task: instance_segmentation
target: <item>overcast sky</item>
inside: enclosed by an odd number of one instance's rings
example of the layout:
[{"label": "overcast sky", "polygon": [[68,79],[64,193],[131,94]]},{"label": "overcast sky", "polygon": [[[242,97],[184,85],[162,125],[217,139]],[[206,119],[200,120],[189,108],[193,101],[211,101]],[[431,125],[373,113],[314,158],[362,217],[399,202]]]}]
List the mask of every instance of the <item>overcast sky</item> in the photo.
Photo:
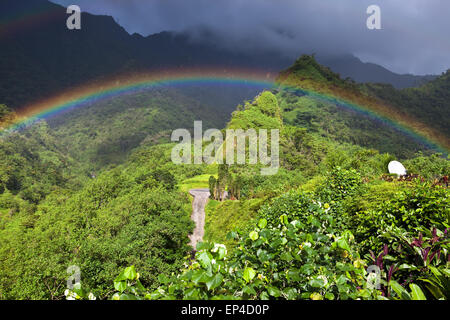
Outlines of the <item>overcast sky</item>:
[{"label": "overcast sky", "polygon": [[[145,36],[163,31],[175,31],[196,30],[200,27],[213,31],[218,42],[245,50],[256,50],[262,47],[278,48],[291,57],[295,57],[303,53],[352,53],[364,61],[380,64],[397,73],[430,74],[438,74],[450,68],[450,0],[444,0],[203,0],[52,0],[63,5],[78,4],[82,10],[93,13],[110,15],[130,33],[136,32]],[[367,14],[367,7],[373,4],[380,5],[382,30],[368,30],[366,26]]]}]

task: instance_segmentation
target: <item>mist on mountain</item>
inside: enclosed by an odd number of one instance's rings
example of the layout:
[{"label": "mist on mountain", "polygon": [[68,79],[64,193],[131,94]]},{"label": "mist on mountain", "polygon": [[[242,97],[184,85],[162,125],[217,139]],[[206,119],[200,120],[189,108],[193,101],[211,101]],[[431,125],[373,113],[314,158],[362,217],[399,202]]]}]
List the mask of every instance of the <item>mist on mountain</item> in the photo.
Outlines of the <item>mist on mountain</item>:
[{"label": "mist on mountain", "polygon": [[[12,108],[17,108],[71,87],[83,84],[94,79],[105,79],[118,74],[175,68],[209,67],[224,68],[228,67],[254,69],[275,73],[291,65],[297,56],[305,52],[299,52],[293,56],[282,51],[283,46],[244,48],[237,46],[231,47],[218,43],[217,32],[207,28],[191,28],[184,32],[161,32],[144,37],[136,33],[131,35],[110,16],[82,13],[83,26],[81,30],[71,31],[66,28],[67,13],[64,7],[44,0],[20,1],[5,0],[1,3],[0,20],[3,26],[1,34],[0,67],[2,75],[0,79],[0,99]],[[363,62],[351,54],[336,51],[332,55],[328,52],[318,53],[318,60],[340,74],[343,78],[348,77],[360,82],[381,82],[390,84],[398,88],[415,86],[430,80],[433,76],[428,77],[396,74],[380,66]],[[293,37],[289,32],[273,27],[276,33],[284,37]],[[25,24],[26,16],[36,17]]]}]

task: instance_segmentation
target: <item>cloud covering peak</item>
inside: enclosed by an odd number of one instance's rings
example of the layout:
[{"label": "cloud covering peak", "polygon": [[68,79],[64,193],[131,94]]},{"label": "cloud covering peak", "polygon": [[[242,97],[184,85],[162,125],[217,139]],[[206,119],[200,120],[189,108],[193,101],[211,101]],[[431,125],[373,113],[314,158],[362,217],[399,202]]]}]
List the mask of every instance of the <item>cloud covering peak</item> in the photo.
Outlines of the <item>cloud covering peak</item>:
[{"label": "cloud covering peak", "polygon": [[[111,15],[130,33],[139,33],[145,36],[163,31],[188,31],[195,37],[208,37],[219,44],[230,48],[248,51],[266,49],[275,49],[293,58],[303,53],[336,54],[352,53],[364,61],[380,64],[397,73],[428,74],[432,73],[439,74],[450,67],[450,1],[441,0],[257,0],[72,0],[53,0],[61,5],[78,4],[82,10],[90,13]],[[366,26],[367,6],[377,4],[381,9],[382,30],[368,30]]]}]

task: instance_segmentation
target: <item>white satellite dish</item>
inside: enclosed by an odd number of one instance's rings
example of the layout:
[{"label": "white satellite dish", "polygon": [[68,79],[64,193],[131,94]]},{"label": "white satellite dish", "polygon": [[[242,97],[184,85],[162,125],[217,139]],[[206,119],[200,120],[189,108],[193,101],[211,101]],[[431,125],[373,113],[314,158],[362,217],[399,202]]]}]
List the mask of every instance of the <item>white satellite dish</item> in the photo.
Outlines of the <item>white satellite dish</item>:
[{"label": "white satellite dish", "polygon": [[402,176],[407,174],[405,167],[399,162],[397,161],[391,161],[388,165],[388,169],[390,174],[397,174],[398,176]]}]

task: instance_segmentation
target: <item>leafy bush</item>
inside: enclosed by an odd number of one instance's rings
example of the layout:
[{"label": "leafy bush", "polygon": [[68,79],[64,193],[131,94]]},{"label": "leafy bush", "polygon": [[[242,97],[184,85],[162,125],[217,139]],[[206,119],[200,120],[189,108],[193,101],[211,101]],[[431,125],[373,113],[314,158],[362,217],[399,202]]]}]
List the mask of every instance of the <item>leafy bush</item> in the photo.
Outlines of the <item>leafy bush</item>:
[{"label": "leafy bush", "polygon": [[[246,234],[233,232],[229,235],[241,244],[229,255],[224,245],[202,243],[198,245],[195,260],[178,276],[170,278],[161,276],[159,280],[165,284],[146,297],[153,299],[309,299],[318,300],[351,299],[376,297],[378,293],[366,287],[366,278],[365,263],[355,249],[354,236],[348,231],[344,231],[336,225],[336,221],[330,213],[331,207],[325,208],[313,203],[305,194],[290,193],[276,200],[273,207],[264,208],[258,223]],[[297,221],[291,214],[291,220],[286,213],[280,214],[284,205],[289,213],[289,205],[293,205],[300,214]],[[310,206],[308,213],[302,213],[309,201]],[[265,217],[273,217],[269,222]]]},{"label": "leafy bush", "polygon": [[428,179],[439,179],[443,176],[450,174],[450,160],[443,158],[441,154],[434,154],[430,156],[426,156],[419,152],[418,156],[412,159],[405,161],[405,165],[409,172],[407,173],[418,174]]},{"label": "leafy bush", "polygon": [[[244,231],[232,231],[228,236],[236,242],[236,248],[230,253],[223,244],[198,243],[194,261],[187,261],[179,274],[170,276],[161,275],[157,278],[161,286],[153,291],[143,288],[137,281],[137,275],[130,280],[123,275],[116,278],[115,287],[119,292],[112,297],[115,299],[310,299],[314,300],[355,299],[447,299],[449,291],[448,248],[449,250],[448,230],[432,229],[428,231],[408,220],[409,229],[405,230],[401,226],[387,225],[382,235],[369,238],[366,243],[359,243],[360,229],[354,230],[356,237],[349,229],[348,220],[338,218],[344,207],[339,200],[332,204],[317,202],[313,193],[291,191],[275,199],[271,206],[266,206],[259,211],[259,222],[254,222]],[[410,200],[419,195],[421,199],[433,199],[429,192],[443,192],[439,189],[431,190],[418,188],[409,188],[392,201],[399,201],[406,194]],[[374,287],[372,275],[367,268],[371,264],[380,269],[380,288]],[[410,236],[418,229],[424,230],[416,238]],[[418,217],[417,224],[422,226],[425,222]],[[365,248],[376,247],[376,251]]]},{"label": "leafy bush", "polygon": [[[29,299],[59,299],[63,297],[67,277],[66,268],[71,265],[79,266],[82,274],[84,290],[91,290],[94,295],[102,299],[108,296],[110,288],[109,281],[116,275],[117,270],[129,265],[135,265],[144,275],[139,279],[149,288],[155,288],[159,285],[157,274],[176,272],[182,265],[183,259],[189,250],[188,235],[194,226],[190,218],[191,206],[187,195],[173,189],[173,175],[169,172],[148,163],[152,170],[145,170],[148,174],[143,174],[142,170],[126,170],[122,167],[100,174],[89,182],[79,192],[54,192],[38,206],[35,214],[30,215],[23,211],[12,219],[1,219],[0,238],[0,290],[2,298]],[[21,202],[13,203],[1,195],[0,203],[25,209]],[[147,158],[147,163],[152,162],[152,158]]]},{"label": "leafy bush", "polygon": [[295,220],[302,222],[306,221],[309,217],[313,216],[317,212],[322,211],[320,203],[313,200],[314,195],[310,193],[290,191],[275,199],[271,205],[267,205],[262,208],[260,212],[260,217],[267,220],[269,226],[275,227],[281,224],[281,219],[285,217],[290,221]]},{"label": "leafy bush", "polygon": [[370,249],[376,251],[381,249],[385,240],[383,236],[387,231],[395,227],[410,233],[416,234],[418,230],[424,229],[430,230],[434,227],[443,230],[449,227],[450,211],[450,205],[449,192],[447,188],[438,186],[433,186],[429,183],[414,182],[413,187],[407,188],[396,194],[389,200],[382,201],[374,208],[351,215],[349,220],[353,220],[352,229],[362,249],[366,251]]},{"label": "leafy bush", "polygon": [[318,195],[322,201],[332,202],[333,201],[340,201],[347,197],[354,195],[361,190],[358,190],[362,184],[362,179],[360,174],[354,169],[347,170],[337,166],[331,170],[331,171],[327,176],[327,178],[324,184],[317,191]]},{"label": "leafy bush", "polygon": [[[370,255],[374,264],[378,267],[381,272],[381,290],[384,296],[389,297],[393,294],[398,299],[448,299],[450,294],[450,281],[448,276],[450,272],[448,268],[448,256],[449,244],[448,229],[443,232],[435,228],[430,231],[425,231],[425,236],[420,232],[417,238],[412,238],[410,235],[399,228],[395,228],[386,235],[392,240],[389,247],[386,243],[381,253],[377,256],[370,249]],[[411,286],[412,294],[408,293],[403,287]],[[424,290],[423,290],[417,285],[420,284]]]}]

